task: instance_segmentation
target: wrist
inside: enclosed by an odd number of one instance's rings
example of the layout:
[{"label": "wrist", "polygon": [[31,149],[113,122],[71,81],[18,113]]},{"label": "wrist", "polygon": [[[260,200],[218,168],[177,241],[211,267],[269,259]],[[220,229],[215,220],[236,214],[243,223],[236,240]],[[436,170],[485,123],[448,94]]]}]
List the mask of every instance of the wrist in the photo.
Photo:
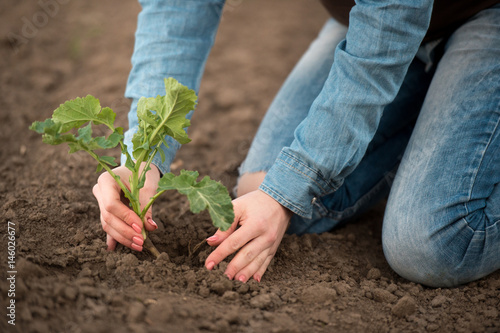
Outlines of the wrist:
[{"label": "wrist", "polygon": [[293,213],[292,211],[281,204],[271,196],[265,192],[260,189],[256,190],[270,199],[269,202],[271,202],[274,207],[276,207],[275,209],[279,211],[283,214],[283,216],[289,219],[292,217]]}]

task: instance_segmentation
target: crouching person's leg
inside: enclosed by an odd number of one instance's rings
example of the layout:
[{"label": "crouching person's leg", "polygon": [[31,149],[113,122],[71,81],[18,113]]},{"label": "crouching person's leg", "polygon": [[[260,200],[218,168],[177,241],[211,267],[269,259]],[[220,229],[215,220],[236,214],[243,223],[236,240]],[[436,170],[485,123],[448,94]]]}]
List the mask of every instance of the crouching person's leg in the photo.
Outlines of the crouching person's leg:
[{"label": "crouching person's leg", "polygon": [[[462,217],[455,207],[444,206],[439,209],[433,205],[426,204],[427,199],[435,200],[428,191],[418,197],[398,191],[402,196],[392,195],[385,215],[383,231],[383,244],[385,256],[393,270],[408,280],[433,287],[450,287],[476,280],[489,274],[500,268],[500,186],[497,185],[493,195],[485,201],[490,205],[496,204],[497,208],[488,209],[478,209]],[[493,212],[496,209],[496,218]]]},{"label": "crouching person's leg", "polygon": [[445,287],[454,286],[481,278],[500,268],[500,67],[497,62],[500,57],[500,6],[496,6],[482,12],[458,29],[447,42],[445,52],[439,64],[391,190],[383,226],[383,246],[385,255],[392,268],[404,278],[433,287]]}]

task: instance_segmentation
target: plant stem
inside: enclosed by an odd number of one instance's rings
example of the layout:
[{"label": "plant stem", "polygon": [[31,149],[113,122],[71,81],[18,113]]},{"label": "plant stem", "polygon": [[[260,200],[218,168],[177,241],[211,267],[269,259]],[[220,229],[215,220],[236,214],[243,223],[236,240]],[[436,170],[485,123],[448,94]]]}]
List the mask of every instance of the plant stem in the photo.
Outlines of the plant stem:
[{"label": "plant stem", "polygon": [[115,180],[118,184],[124,193],[125,197],[131,201],[133,201],[131,194],[132,194],[121,180],[119,176],[115,174],[107,164],[100,161],[99,157],[94,153],[91,151],[87,151]]},{"label": "plant stem", "polygon": [[149,157],[138,179],[139,179],[139,183],[142,183],[142,185],[145,181],[146,174],[148,170],[149,169],[153,159],[157,152],[159,148],[160,143],[152,152],[149,156]]},{"label": "plant stem", "polygon": [[[161,191],[151,198],[151,199],[143,210],[140,209],[139,194],[140,189],[138,185],[144,183],[147,171],[151,164],[153,159],[162,143],[160,142],[153,151],[149,150],[144,150],[135,162],[135,167],[129,182],[130,186],[130,190],[126,187],[120,179],[120,177],[113,173],[109,166],[99,160],[98,156],[92,152],[88,151],[94,159],[96,159],[103,168],[115,179],[125,195],[129,200],[133,210],[140,218],[143,224],[141,231],[144,241],[143,248],[147,249],[152,254],[157,258],[159,257],[160,253],[151,240],[147,235],[147,232],[145,226],[144,216],[153,203],[164,191]],[[131,157],[127,150],[125,145],[120,141],[122,151],[131,159]],[[148,156],[148,159],[141,173],[139,171],[142,163],[146,156]],[[157,128],[152,134],[149,140],[152,140],[157,134],[160,128]]]},{"label": "plant stem", "polygon": [[152,254],[157,258],[160,256],[160,253],[152,242],[150,238],[146,238],[144,241],[143,247],[145,248]]},{"label": "plant stem", "polygon": [[141,213],[140,205],[136,199],[133,198],[139,198],[135,193],[131,193],[127,187],[123,183],[118,175],[116,175],[106,163],[101,162],[96,154],[90,151],[87,151],[115,180],[118,184],[131,204],[132,204],[132,208],[137,215],[139,215],[143,224],[143,227],[141,231],[144,241],[143,247],[145,248],[158,259],[160,253],[147,235],[145,227],[144,217],[145,213],[149,208],[154,200],[150,201],[145,211]]},{"label": "plant stem", "polygon": [[139,216],[142,219],[145,215],[147,211],[158,197],[163,193],[166,191],[164,190],[159,192],[158,192],[153,196],[140,213]]}]

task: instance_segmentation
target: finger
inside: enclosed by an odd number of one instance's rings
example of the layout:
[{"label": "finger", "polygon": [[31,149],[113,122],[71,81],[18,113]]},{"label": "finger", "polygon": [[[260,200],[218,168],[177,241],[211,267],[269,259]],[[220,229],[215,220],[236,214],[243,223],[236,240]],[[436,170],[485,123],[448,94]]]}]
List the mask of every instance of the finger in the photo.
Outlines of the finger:
[{"label": "finger", "polygon": [[268,255],[266,259],[259,269],[258,269],[256,273],[253,274],[253,277],[255,281],[261,282],[262,277],[266,271],[271,262],[274,257],[274,254],[270,255]]},{"label": "finger", "polygon": [[98,200],[102,200],[101,199],[99,188],[99,185],[97,184],[95,184],[92,189],[92,192],[98,202],[100,201]]},{"label": "finger", "polygon": [[[136,225],[129,226],[121,220],[112,214],[107,211],[102,205],[102,194],[99,186],[94,186],[93,190],[94,194],[98,200],[98,204],[101,212],[100,217],[103,230],[108,234],[111,235],[114,240],[119,242],[124,245],[138,250],[138,246],[142,246],[143,242],[143,238],[140,227]],[[137,245],[135,247],[130,244],[134,243]],[[118,234],[121,237],[117,237]]]},{"label": "finger", "polygon": [[[106,238],[107,250],[110,251],[114,251],[116,247],[117,242],[108,234],[106,234]],[[92,191],[94,195],[99,202],[100,199],[100,193],[98,184],[97,184],[93,187]],[[102,227],[105,222],[102,217],[102,214],[100,214],[101,225]]]},{"label": "finger", "polygon": [[217,231],[214,235],[208,238],[207,239],[207,243],[211,246],[217,246],[220,244],[232,234],[236,229],[238,225],[239,221],[235,221],[230,227],[230,228],[225,231],[221,231],[219,228]]},{"label": "finger", "polygon": [[280,242],[276,242],[278,243],[274,243],[269,252],[264,262],[253,275],[253,277],[256,281],[260,282],[262,278],[262,277],[270,264],[275,255],[278,248]]},{"label": "finger", "polygon": [[103,229],[107,234],[107,241],[109,237],[115,241],[115,247],[117,242],[118,242],[125,246],[138,251],[142,251],[142,246],[144,242],[142,236],[143,235],[134,236],[130,239],[125,237],[116,230],[109,226],[109,225],[105,220],[101,218],[101,221]]},{"label": "finger", "polygon": [[151,216],[146,215],[145,220],[146,220],[145,227],[147,231],[153,231],[157,229],[158,229],[158,227],[157,223],[153,220]]},{"label": "finger", "polygon": [[101,211],[105,210],[135,229],[142,229],[143,224],[141,220],[130,208],[123,204],[120,198],[121,190],[116,182],[109,174],[105,173],[99,177],[97,191],[98,189],[98,201]]},{"label": "finger", "polygon": [[[125,245],[129,242],[134,242],[139,245],[140,241],[136,239],[138,238],[143,241],[143,236],[139,229],[135,230],[116,217],[109,213],[105,211],[101,211],[101,219],[103,230],[107,233],[113,232],[112,236],[116,240],[121,243]],[[115,237],[117,233],[121,236],[119,238]],[[122,239],[126,239],[128,241],[123,243]]]},{"label": "finger", "polygon": [[[259,255],[254,258],[253,259],[249,264],[244,267],[235,274],[233,275],[235,280],[238,280],[242,282],[247,282],[249,278],[253,276],[262,266],[265,262],[269,255],[269,250],[267,249],[259,253]],[[228,264],[228,268],[229,270],[229,266]]]},{"label": "finger", "polygon": [[241,271],[246,267],[252,264],[252,262],[257,261],[254,265],[259,265],[252,271],[247,273],[244,278],[245,281],[252,276],[263,263],[269,252],[270,244],[265,242],[263,237],[258,237],[247,244],[241,248],[241,249],[235,256],[228,265],[224,274],[229,278],[232,279],[236,277],[238,279],[237,273]]},{"label": "finger", "polygon": [[117,242],[108,234],[106,236],[107,251],[111,251],[115,250]]},{"label": "finger", "polygon": [[243,246],[253,239],[258,235],[258,229],[254,228],[246,228],[242,227],[233,232],[230,236],[226,239],[209,255],[205,262],[206,268],[210,270],[216,265],[220,263],[225,258],[238,250]]},{"label": "finger", "polygon": [[260,282],[262,277],[275,255],[281,241],[273,242],[269,249],[265,251],[265,256],[260,255],[255,259],[247,266],[240,271],[241,272],[236,273],[235,278],[242,281],[241,275],[247,278],[253,275],[253,277],[256,281]]}]

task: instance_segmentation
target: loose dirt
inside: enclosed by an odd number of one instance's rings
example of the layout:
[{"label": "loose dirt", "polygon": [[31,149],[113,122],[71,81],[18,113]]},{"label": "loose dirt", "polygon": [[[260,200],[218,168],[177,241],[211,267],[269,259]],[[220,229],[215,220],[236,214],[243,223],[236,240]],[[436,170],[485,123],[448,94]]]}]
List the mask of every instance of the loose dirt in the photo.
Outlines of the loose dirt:
[{"label": "loose dirt", "polygon": [[[126,116],[130,102],[122,97],[129,69],[139,5],[133,1],[59,1],[57,13],[48,16],[36,1],[2,0],[0,7],[0,173],[1,267],[0,292],[2,301],[1,332],[344,332],[500,332],[500,273],[454,289],[432,289],[407,281],[391,271],[383,256],[381,244],[382,203],[343,228],[319,235],[286,236],[262,282],[239,283],[223,277],[224,263],[210,273],[202,265],[211,250],[206,244],[190,255],[194,246],[214,232],[207,215],[192,216],[184,198],[175,194],[165,194],[154,207],[154,215],[161,228],[150,235],[163,253],[159,259],[120,246],[113,252],[105,251],[105,235],[99,224],[99,211],[91,190],[98,176],[92,159],[83,154],[67,155],[67,148],[47,146],[27,128],[33,121],[47,118],[60,103],[71,98],[92,94],[119,113],[118,122],[126,127]],[[235,184],[238,166],[242,161],[261,118],[288,73],[320,29],[327,17],[319,3],[301,0],[251,1],[228,1],[215,45],[208,62],[200,93],[199,104],[190,133],[194,140],[180,150],[173,167],[175,173],[182,168],[197,170],[221,181],[230,188]],[[15,223],[17,241],[15,298],[8,297],[7,221]],[[16,326],[7,325],[6,308],[9,299],[15,299]]]}]

